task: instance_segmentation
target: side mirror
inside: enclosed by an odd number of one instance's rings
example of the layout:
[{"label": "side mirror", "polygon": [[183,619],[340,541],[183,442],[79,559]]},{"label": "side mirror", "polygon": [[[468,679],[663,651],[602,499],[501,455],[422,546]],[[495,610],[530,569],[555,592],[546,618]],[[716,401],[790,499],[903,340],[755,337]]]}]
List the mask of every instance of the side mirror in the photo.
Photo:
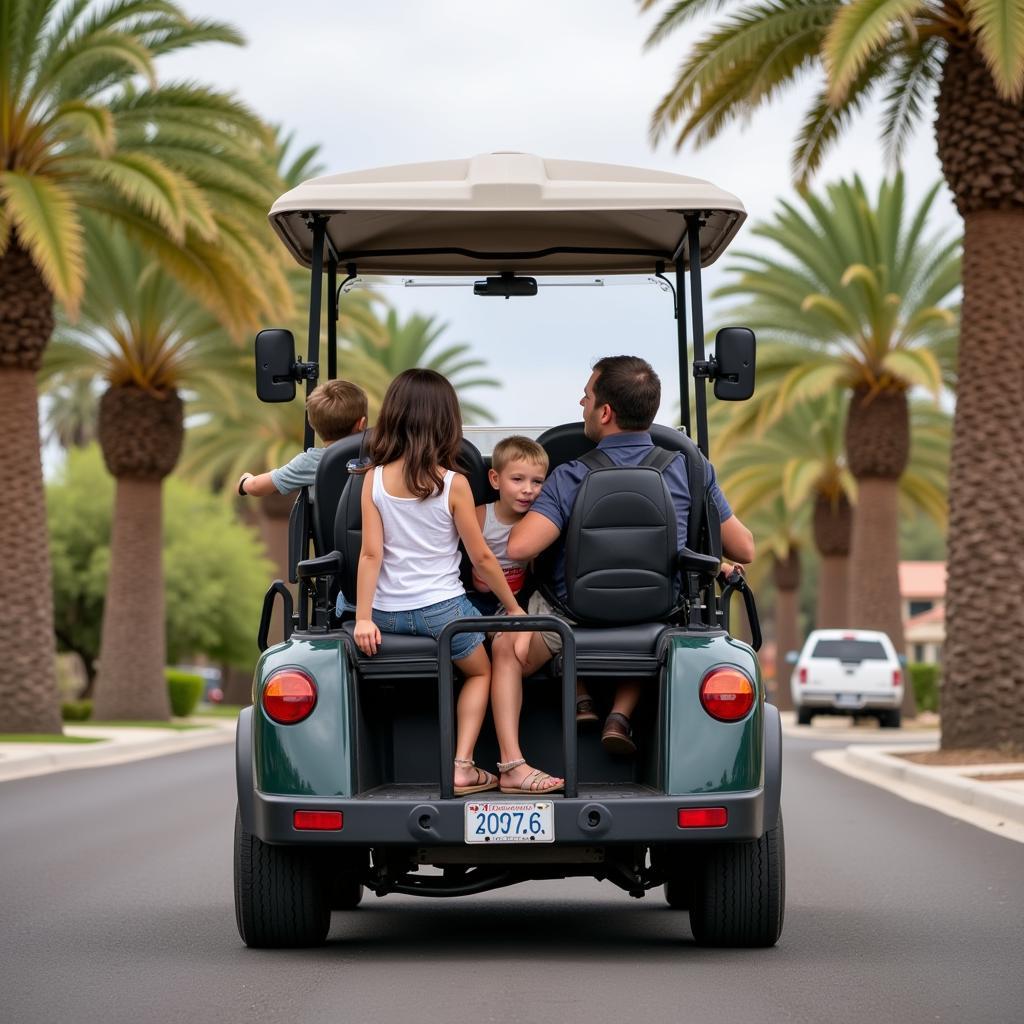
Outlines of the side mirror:
[{"label": "side mirror", "polygon": [[730,327],[719,330],[716,335],[714,360],[715,364],[714,394],[717,399],[727,401],[741,401],[749,399],[754,391],[756,342],[754,332],[746,327]]},{"label": "side mirror", "polygon": [[265,329],[258,333],[255,340],[256,388],[258,398],[263,402],[272,403],[288,402],[294,399],[296,391],[295,366],[296,361],[294,336],[291,331],[283,329]]},{"label": "side mirror", "polygon": [[796,665],[799,659],[798,651],[790,650],[785,656],[785,662],[790,665]]}]

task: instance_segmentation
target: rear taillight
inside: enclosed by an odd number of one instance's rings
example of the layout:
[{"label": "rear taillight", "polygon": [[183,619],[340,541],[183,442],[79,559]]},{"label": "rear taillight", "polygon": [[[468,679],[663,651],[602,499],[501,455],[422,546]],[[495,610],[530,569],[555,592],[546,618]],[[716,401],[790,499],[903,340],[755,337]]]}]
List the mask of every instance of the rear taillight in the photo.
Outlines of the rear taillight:
[{"label": "rear taillight", "polygon": [[808,671],[806,666],[801,666],[798,673],[799,683],[802,685],[807,683],[808,679]]},{"label": "rear taillight", "polygon": [[698,807],[694,808],[678,808],[678,828],[711,828],[723,827],[727,824],[728,818],[727,807]]},{"label": "rear taillight", "polygon": [[297,830],[324,831],[334,831],[343,829],[343,814],[339,811],[296,810],[293,815],[293,827]]},{"label": "rear taillight", "polygon": [[699,693],[702,706],[711,717],[724,722],[738,721],[746,716],[754,704],[755,692],[753,684],[745,674],[736,669],[723,667],[713,670],[706,676],[701,684]]},{"label": "rear taillight", "polygon": [[893,687],[900,687],[903,683],[903,677],[902,670],[898,668],[893,670]]},{"label": "rear taillight", "polygon": [[312,679],[304,673],[294,669],[287,669],[272,675],[263,690],[262,705],[265,712],[272,720],[281,724],[294,724],[303,720],[309,716],[316,705],[317,695],[316,687]]}]

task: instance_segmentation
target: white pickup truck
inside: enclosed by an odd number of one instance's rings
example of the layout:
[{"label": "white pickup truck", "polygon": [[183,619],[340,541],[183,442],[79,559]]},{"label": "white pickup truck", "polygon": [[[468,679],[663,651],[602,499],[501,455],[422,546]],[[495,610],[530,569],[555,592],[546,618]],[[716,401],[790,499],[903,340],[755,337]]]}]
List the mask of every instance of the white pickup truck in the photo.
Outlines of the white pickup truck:
[{"label": "white pickup truck", "polygon": [[888,636],[880,632],[860,630],[816,630],[809,635],[800,653],[791,652],[786,659],[795,665],[791,678],[792,698],[799,724],[809,724],[815,714],[830,714],[878,717],[881,727],[899,728],[904,687],[904,672],[897,654]]}]

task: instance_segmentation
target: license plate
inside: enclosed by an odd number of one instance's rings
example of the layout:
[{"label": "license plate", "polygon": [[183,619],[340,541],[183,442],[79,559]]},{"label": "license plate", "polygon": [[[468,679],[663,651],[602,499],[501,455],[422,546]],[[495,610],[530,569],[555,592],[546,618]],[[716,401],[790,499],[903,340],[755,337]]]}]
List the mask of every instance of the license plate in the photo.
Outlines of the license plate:
[{"label": "license plate", "polygon": [[863,702],[858,694],[838,694],[835,701],[836,707],[843,708],[859,708]]},{"label": "license plate", "polygon": [[509,801],[467,802],[465,806],[465,843],[554,843],[553,801]]}]

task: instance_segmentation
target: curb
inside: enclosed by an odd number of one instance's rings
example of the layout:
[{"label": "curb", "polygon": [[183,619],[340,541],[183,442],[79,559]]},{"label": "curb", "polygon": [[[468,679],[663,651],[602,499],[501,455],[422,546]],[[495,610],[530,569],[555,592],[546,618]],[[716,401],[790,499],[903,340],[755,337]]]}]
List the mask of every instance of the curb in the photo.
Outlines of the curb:
[{"label": "curb", "polygon": [[95,744],[76,746],[53,745],[49,749],[36,751],[7,760],[0,754],[0,783],[33,776],[83,768],[100,767],[193,750],[234,741],[235,730],[233,721],[230,728],[216,727],[171,735],[159,735],[131,741],[109,738]]},{"label": "curb", "polygon": [[[845,752],[850,761],[862,770],[886,779],[904,783],[985,812],[1003,817],[1024,826],[1024,797],[993,789],[992,784],[963,778],[960,772],[967,768],[982,774],[986,766],[926,767],[892,755],[934,748],[915,744],[883,748],[848,745]],[[1009,770],[1016,766],[1007,764],[998,766]]]}]

